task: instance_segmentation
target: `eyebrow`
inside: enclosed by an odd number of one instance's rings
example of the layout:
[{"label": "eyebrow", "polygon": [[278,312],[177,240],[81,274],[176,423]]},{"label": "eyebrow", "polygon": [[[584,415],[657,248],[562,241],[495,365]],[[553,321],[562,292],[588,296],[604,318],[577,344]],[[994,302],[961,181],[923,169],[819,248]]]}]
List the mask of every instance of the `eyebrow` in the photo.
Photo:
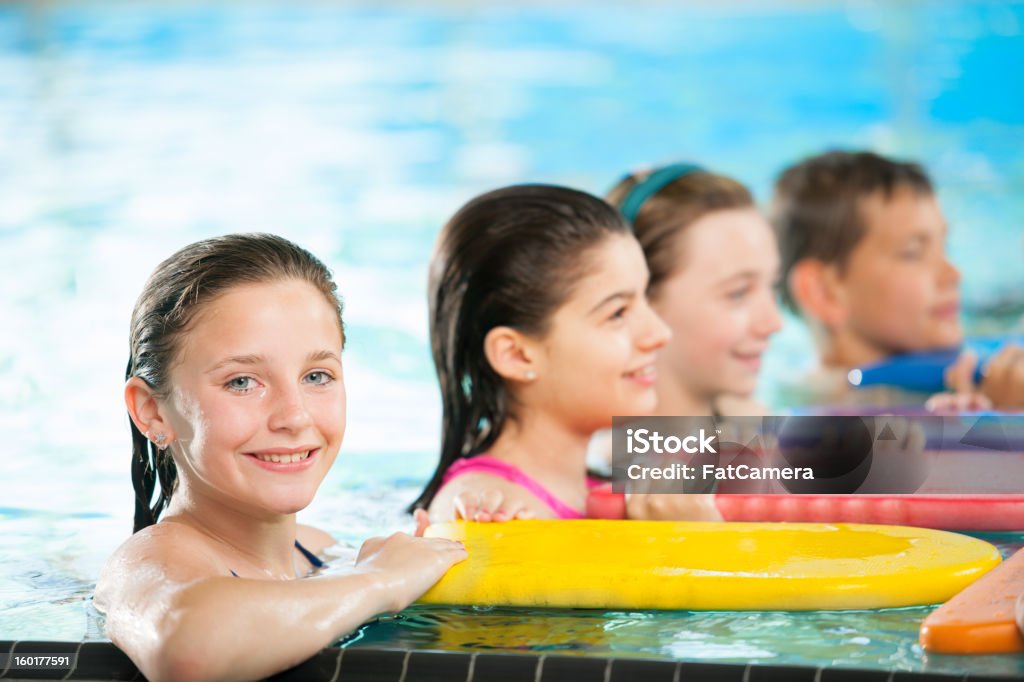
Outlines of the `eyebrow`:
[{"label": "eyebrow", "polygon": [[612,301],[618,299],[632,300],[636,298],[636,292],[629,290],[631,291],[622,291],[611,294],[602,300],[587,313],[589,315],[597,311]]},{"label": "eyebrow", "polygon": [[[911,239],[915,239],[923,241],[926,240],[930,240],[933,236],[933,230],[926,228],[914,228],[914,230],[910,236]],[[939,234],[944,237],[949,235],[950,227],[948,223],[942,223]]]},{"label": "eyebrow", "polygon": [[754,279],[758,278],[760,273],[754,270],[744,270],[728,276],[718,281],[718,286],[723,286],[735,282]]},{"label": "eyebrow", "polygon": [[[213,373],[228,365],[234,364],[249,365],[249,366],[261,364],[266,360],[265,356],[256,354],[248,354],[246,355],[232,356],[224,359],[218,362],[205,372],[209,374]],[[307,357],[307,362],[318,362],[328,360],[333,360],[340,363],[340,359],[337,353],[329,350],[318,350],[310,353]]]}]

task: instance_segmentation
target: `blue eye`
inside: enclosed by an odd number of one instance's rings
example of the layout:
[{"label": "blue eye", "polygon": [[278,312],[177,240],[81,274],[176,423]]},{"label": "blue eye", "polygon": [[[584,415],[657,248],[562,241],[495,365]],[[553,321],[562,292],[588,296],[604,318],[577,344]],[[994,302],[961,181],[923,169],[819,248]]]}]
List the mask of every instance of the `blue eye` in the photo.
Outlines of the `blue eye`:
[{"label": "blue eye", "polygon": [[318,370],[308,373],[306,376],[306,380],[310,383],[318,385],[325,385],[335,380],[328,372]]},{"label": "blue eye", "polygon": [[227,389],[237,392],[242,393],[252,389],[254,378],[247,376],[241,376],[230,379],[225,385]]}]

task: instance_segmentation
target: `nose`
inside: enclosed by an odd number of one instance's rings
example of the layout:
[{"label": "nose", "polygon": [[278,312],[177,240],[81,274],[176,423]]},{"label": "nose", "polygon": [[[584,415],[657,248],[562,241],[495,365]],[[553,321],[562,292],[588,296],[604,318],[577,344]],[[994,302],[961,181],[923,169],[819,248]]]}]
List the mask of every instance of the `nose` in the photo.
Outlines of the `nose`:
[{"label": "nose", "polygon": [[268,427],[274,431],[283,430],[293,432],[298,432],[306,428],[313,422],[302,395],[298,387],[276,389],[268,421]]},{"label": "nose", "polygon": [[778,332],[782,327],[783,322],[777,301],[773,292],[768,291],[759,314],[755,319],[755,326],[754,330],[757,335],[766,338]]},{"label": "nose", "polygon": [[943,256],[939,276],[940,283],[944,285],[954,287],[959,285],[961,277],[960,272],[956,266],[944,254]]},{"label": "nose", "polygon": [[672,330],[645,300],[643,306],[643,324],[637,336],[637,347],[644,351],[653,351],[665,346],[672,337]]}]

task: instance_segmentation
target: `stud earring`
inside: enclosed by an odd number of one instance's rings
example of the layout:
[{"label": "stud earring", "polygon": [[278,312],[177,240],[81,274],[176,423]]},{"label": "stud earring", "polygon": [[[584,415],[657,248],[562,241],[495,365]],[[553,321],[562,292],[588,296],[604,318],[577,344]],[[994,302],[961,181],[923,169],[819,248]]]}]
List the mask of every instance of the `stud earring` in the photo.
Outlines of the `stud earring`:
[{"label": "stud earring", "polygon": [[165,442],[166,440],[166,436],[163,432],[156,434],[154,440],[155,444],[160,451],[166,448]]},{"label": "stud earring", "polygon": [[525,380],[528,381],[532,381],[536,379],[536,375],[534,371],[530,370],[527,370],[524,376]]}]

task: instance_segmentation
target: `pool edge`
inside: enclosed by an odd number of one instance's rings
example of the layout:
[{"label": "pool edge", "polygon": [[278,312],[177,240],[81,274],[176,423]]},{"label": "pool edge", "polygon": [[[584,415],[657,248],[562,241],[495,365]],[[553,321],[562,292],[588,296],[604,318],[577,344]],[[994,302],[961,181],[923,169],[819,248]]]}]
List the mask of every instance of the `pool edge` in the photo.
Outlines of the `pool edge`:
[{"label": "pool edge", "polygon": [[[460,680],[467,682],[533,681],[612,682],[840,682],[962,681],[983,682],[990,680],[1020,679],[1015,676],[974,675],[847,668],[677,661],[651,658],[617,658],[528,653],[488,652],[467,652],[366,647],[344,648],[330,646],[299,665],[270,677],[276,682],[319,680],[337,682],[358,682],[362,680],[391,680],[397,682]],[[73,642],[0,640],[0,658],[7,659],[6,654],[72,652],[78,655],[73,669],[14,669],[10,666],[0,669],[0,679],[134,680],[143,678],[132,662],[110,642],[100,641]]]}]

